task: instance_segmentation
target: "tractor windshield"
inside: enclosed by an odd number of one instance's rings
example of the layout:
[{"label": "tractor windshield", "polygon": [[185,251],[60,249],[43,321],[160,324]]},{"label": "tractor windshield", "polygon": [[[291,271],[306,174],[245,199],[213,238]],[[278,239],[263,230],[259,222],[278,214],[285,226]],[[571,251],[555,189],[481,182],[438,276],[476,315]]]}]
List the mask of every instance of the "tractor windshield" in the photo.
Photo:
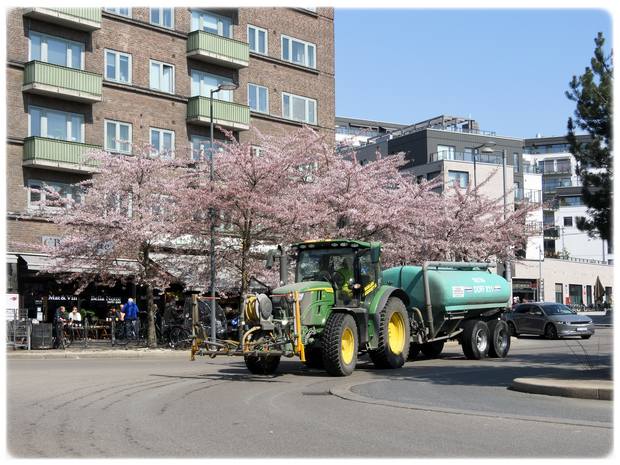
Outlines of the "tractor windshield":
[{"label": "tractor windshield", "polygon": [[340,289],[354,277],[354,262],[355,254],[352,248],[348,247],[336,247],[332,248],[308,249],[300,251],[297,259],[296,282],[311,281],[327,281],[335,285]]}]

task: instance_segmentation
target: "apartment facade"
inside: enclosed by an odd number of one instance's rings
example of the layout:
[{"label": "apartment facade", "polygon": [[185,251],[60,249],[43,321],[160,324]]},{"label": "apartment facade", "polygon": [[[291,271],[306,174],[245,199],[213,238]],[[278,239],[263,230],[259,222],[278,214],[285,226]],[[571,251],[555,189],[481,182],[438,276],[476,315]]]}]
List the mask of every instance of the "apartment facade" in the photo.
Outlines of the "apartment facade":
[{"label": "apartment facade", "polygon": [[[92,175],[92,168],[84,163],[83,155],[94,148],[130,154],[132,144],[150,144],[177,157],[195,157],[209,146],[211,96],[213,96],[213,121],[240,141],[253,143],[252,126],[264,133],[277,135],[307,125],[333,139],[334,129],[334,36],[332,8],[245,8],[225,9],[167,8],[21,8],[8,11],[7,34],[7,200],[8,292],[42,294],[53,279],[44,283],[34,276],[47,259],[29,245],[56,244],[63,234],[54,225],[31,214],[41,201],[41,193],[32,191],[45,183],[67,197],[80,195],[71,185]],[[231,85],[237,89],[215,91],[220,85]],[[215,138],[222,140],[225,134],[216,128]],[[22,303],[31,306],[32,296]]]},{"label": "apartment facade", "polygon": [[369,139],[375,137],[387,134],[392,131],[406,127],[407,125],[379,121],[342,117],[335,117],[335,137],[336,147],[344,149],[351,147],[358,147],[367,144]]}]

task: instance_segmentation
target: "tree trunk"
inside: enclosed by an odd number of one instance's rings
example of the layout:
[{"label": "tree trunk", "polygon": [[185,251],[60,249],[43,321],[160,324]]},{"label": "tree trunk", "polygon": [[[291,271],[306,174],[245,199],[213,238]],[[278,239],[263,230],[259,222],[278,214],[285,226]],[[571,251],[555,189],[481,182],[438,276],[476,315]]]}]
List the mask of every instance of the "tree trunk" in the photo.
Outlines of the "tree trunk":
[{"label": "tree trunk", "polygon": [[149,348],[157,348],[157,341],[155,323],[154,301],[152,285],[148,284],[146,286],[147,307],[148,327],[148,339],[147,343]]}]

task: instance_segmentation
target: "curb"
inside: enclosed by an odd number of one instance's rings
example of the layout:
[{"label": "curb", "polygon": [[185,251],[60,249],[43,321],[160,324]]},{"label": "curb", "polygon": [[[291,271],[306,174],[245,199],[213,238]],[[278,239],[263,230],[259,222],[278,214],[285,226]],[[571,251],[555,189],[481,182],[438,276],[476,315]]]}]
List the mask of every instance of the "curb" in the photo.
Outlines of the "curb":
[{"label": "curb", "polygon": [[613,381],[609,380],[567,380],[551,378],[515,378],[510,389],[517,391],[535,394],[601,400],[613,400]]},{"label": "curb", "polygon": [[62,352],[6,352],[6,360],[41,360],[64,359],[137,359],[178,358],[186,358],[189,360],[190,354],[189,350],[185,351],[145,351],[123,350],[111,350],[107,351],[87,352],[72,352],[68,351]]},{"label": "curb", "polygon": [[363,382],[351,382],[334,386],[330,390],[330,394],[345,400],[368,404],[385,406],[404,409],[458,415],[464,415],[488,418],[500,418],[512,420],[538,422],[590,427],[609,429],[613,429],[612,423],[545,417],[528,416],[506,413],[483,412],[442,407],[435,407],[423,405],[371,398],[353,392],[351,389],[356,386],[382,381],[378,379],[374,379]]}]

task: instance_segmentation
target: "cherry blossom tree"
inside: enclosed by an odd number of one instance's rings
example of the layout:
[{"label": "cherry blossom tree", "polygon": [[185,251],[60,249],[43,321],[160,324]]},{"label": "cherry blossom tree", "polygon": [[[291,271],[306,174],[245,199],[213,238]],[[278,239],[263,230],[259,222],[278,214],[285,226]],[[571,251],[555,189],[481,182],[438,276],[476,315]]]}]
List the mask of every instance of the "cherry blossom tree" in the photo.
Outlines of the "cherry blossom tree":
[{"label": "cherry blossom tree", "polygon": [[150,146],[134,146],[132,155],[111,154],[104,151],[94,151],[86,157],[98,166],[97,171],[92,178],[80,183],[84,191],[83,199],[79,201],[46,195],[50,199],[41,213],[49,212],[49,207],[62,208],[62,214],[55,214],[50,218],[65,231],[60,244],[57,248],[45,250],[52,257],[52,264],[48,271],[67,270],[70,278],[85,282],[96,277],[104,282],[113,282],[122,277],[130,278],[138,285],[144,286],[146,292],[148,323],[148,346],[156,347],[155,320],[153,292],[154,287],[165,287],[175,278],[163,268],[154,263],[152,255],[159,247],[180,234],[176,217],[179,211],[175,205],[177,190],[183,187],[185,166],[171,157],[155,154]]}]

